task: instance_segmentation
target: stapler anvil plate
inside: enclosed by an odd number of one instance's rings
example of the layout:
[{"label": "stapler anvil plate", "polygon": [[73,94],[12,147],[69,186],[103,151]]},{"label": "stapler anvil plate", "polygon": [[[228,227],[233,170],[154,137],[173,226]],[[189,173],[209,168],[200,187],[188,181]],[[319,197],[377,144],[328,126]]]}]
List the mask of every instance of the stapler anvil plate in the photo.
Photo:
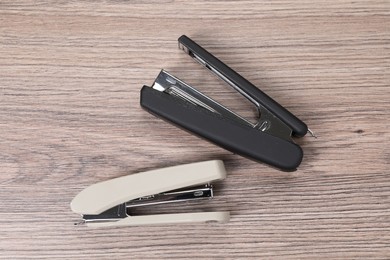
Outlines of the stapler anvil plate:
[{"label": "stapler anvil plate", "polygon": [[84,189],[72,200],[71,205],[72,211],[81,214],[83,219],[81,223],[92,227],[125,226],[179,223],[206,222],[218,222],[223,223],[228,221],[230,217],[229,212],[222,211],[212,212],[175,213],[171,214],[137,215],[133,215],[131,211],[137,207],[141,207],[176,202],[204,199],[211,199],[213,196],[213,188],[210,184],[210,182],[221,180],[227,176],[223,162],[219,160],[208,161],[163,168],[121,177],[94,184]]},{"label": "stapler anvil plate", "polygon": [[240,75],[185,35],[178,39],[180,48],[203,66],[211,71],[231,86],[256,106],[259,112],[259,120],[255,124],[237,114],[198,91],[178,78],[163,70],[158,75],[152,87],[144,86],[141,90],[140,102],[142,107],[153,114],[212,142],[232,152],[256,161],[263,162],[286,171],[295,170],[302,161],[303,153],[302,148],[292,141],[292,136],[303,137],[308,131],[307,125]]}]

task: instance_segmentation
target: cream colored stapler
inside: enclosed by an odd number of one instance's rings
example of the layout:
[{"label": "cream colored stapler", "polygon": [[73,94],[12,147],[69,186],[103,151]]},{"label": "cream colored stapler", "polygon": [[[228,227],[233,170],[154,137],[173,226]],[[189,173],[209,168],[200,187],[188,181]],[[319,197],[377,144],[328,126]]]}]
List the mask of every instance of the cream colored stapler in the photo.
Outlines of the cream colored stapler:
[{"label": "cream colored stapler", "polygon": [[132,208],[136,207],[200,199],[209,199],[213,197],[213,188],[210,184],[210,182],[223,179],[227,176],[223,162],[219,160],[213,160],[170,167],[143,172],[113,179],[92,185],[81,191],[71,202],[71,210],[82,215],[82,223],[95,227],[118,226],[128,226],[158,224],[180,223],[203,222],[217,222],[224,223],[228,221],[231,215],[227,211],[166,214],[144,215],[132,216],[130,212]]}]

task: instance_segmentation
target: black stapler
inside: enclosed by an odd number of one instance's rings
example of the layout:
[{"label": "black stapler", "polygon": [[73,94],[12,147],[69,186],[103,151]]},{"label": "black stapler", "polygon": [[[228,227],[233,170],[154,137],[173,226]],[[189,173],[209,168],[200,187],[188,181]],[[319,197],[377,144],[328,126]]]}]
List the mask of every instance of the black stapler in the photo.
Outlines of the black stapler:
[{"label": "black stapler", "polygon": [[309,130],[307,125],[232,69],[185,35],[179,37],[179,48],[183,50],[193,58],[226,82],[256,106],[259,112],[259,120],[255,124],[242,117],[203,94],[176,77],[163,70],[158,75],[152,87],[142,86],[140,100],[141,106],[149,112],[153,114],[212,142],[232,152],[256,161],[263,162],[286,171],[295,170],[301,163],[303,156],[302,148],[292,141],[292,136],[303,137]]}]

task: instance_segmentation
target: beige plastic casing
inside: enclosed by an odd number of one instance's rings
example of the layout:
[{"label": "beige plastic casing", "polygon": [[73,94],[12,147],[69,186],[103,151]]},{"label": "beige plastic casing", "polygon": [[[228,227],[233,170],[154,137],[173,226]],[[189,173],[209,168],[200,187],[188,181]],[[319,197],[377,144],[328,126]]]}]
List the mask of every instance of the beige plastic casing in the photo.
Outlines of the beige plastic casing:
[{"label": "beige plastic casing", "polygon": [[169,224],[190,223],[201,222],[210,223],[214,222],[225,223],[229,221],[230,217],[230,213],[222,211],[220,212],[199,212],[189,213],[167,214],[146,215],[142,216],[130,216],[122,219],[118,221],[110,222],[87,222],[86,225],[90,227],[106,227],[129,226],[152,225],[163,224]]},{"label": "beige plastic casing", "polygon": [[[224,179],[226,176],[226,171],[222,160],[213,160],[176,166],[153,170],[117,178],[95,184],[88,187],[79,193],[71,202],[71,208],[75,213],[90,215],[97,215],[115,206],[133,199],[177,189],[208,183],[212,181]],[[200,213],[165,214],[163,215],[131,216],[115,222],[88,223],[89,226],[105,226],[134,225],[166,223],[195,222],[206,222],[210,221],[225,222],[229,220],[229,212],[205,212]]]}]

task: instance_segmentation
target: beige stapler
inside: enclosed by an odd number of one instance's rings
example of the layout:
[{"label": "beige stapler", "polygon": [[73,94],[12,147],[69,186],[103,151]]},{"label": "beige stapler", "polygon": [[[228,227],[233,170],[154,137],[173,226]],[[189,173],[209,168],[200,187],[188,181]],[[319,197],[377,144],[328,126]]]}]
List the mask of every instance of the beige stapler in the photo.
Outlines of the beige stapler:
[{"label": "beige stapler", "polygon": [[184,223],[199,222],[217,222],[224,223],[228,221],[230,217],[229,212],[207,212],[163,214],[131,216],[131,208],[143,206],[174,202],[186,201],[198,199],[209,199],[213,197],[213,188],[210,184],[210,182],[226,178],[226,173],[223,162],[219,160],[213,160],[170,167],[143,172],[113,179],[92,185],[81,191],[71,202],[71,209],[76,213],[81,214],[83,219],[81,223],[94,227],[119,226],[129,226],[155,224]]}]

